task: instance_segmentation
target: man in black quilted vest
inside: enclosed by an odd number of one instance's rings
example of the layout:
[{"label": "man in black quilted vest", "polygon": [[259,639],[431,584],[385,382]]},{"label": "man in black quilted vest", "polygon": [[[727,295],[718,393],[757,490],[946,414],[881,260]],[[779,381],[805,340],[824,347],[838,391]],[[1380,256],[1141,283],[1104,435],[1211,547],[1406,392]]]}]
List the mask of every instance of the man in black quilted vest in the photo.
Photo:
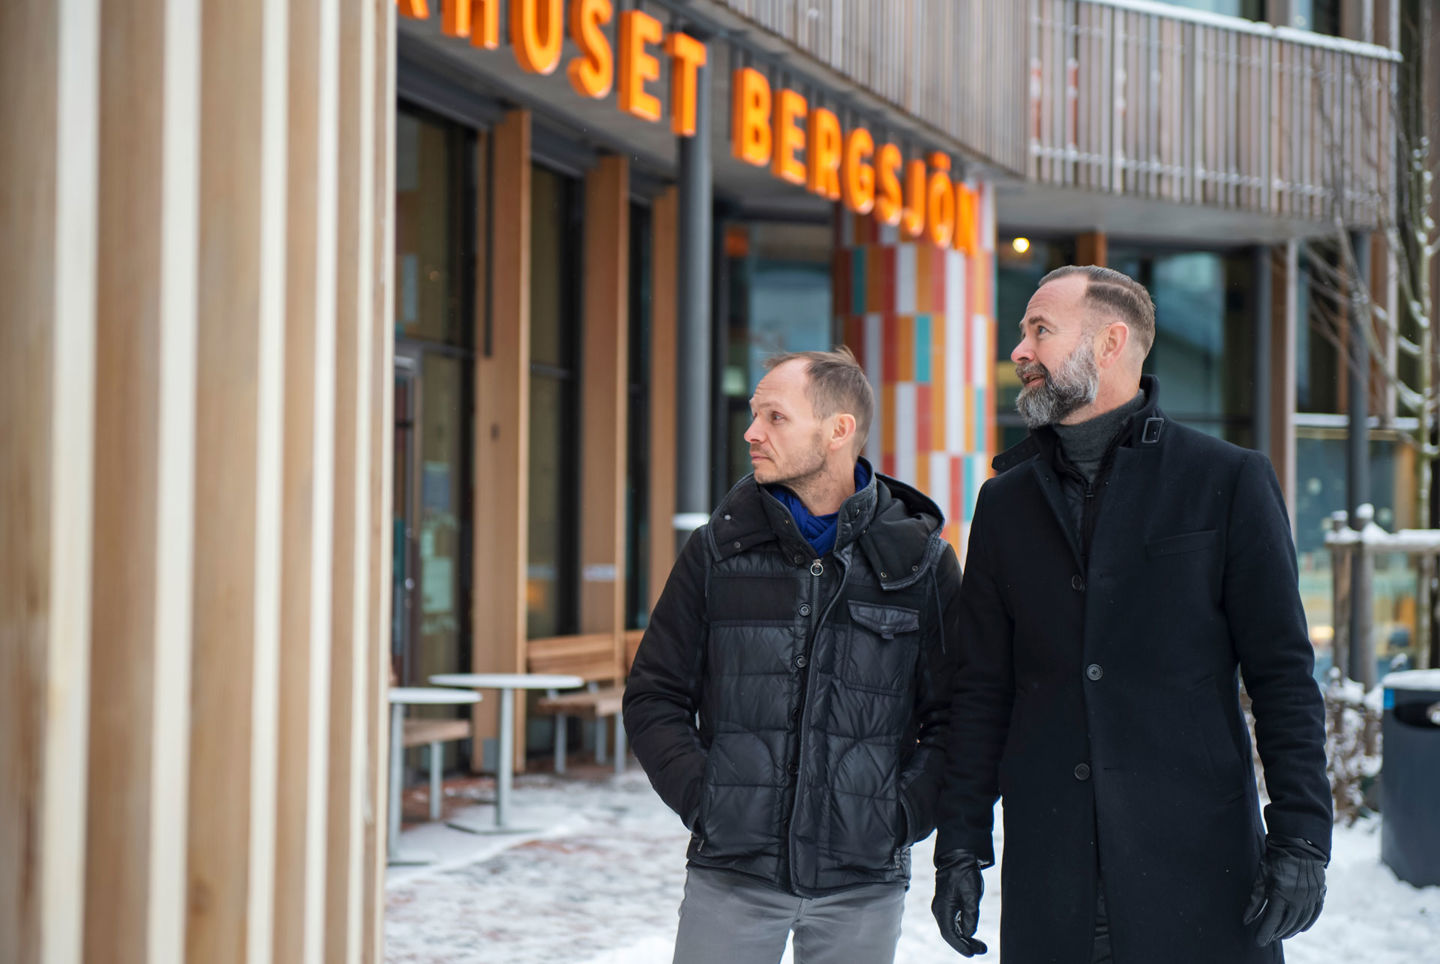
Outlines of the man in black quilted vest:
[{"label": "man in black quilted vest", "polygon": [[879,475],[860,457],[874,410],[872,389],[851,353],[843,350],[782,355],[772,360],[751,401],[753,420],[746,433],[755,472],[739,482],[683,548],[643,637],[627,686],[623,713],[633,749],[657,791],[693,833],[674,960],[688,964],[777,964],[792,931],[797,964],[893,962],[910,868],[909,846],[931,833],[943,758],[960,573],[955,553],[941,536],[942,514],[933,502],[909,486]]}]

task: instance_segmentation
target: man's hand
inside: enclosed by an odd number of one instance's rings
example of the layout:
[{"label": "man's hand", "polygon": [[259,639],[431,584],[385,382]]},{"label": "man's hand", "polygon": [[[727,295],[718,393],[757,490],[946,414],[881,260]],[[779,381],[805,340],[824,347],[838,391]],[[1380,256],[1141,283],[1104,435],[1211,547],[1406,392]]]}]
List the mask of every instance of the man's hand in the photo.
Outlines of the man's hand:
[{"label": "man's hand", "polygon": [[1274,941],[1287,939],[1310,928],[1321,914],[1325,892],[1325,854],[1307,840],[1272,835],[1267,837],[1266,846],[1244,917],[1245,925],[1259,921],[1255,937],[1258,946],[1265,946]]},{"label": "man's hand", "polygon": [[987,944],[973,937],[978,925],[978,908],[983,889],[980,861],[976,855],[967,851],[954,851],[937,861],[935,896],[932,903],[932,911],[938,923],[942,936],[950,946],[967,958],[988,952]]}]

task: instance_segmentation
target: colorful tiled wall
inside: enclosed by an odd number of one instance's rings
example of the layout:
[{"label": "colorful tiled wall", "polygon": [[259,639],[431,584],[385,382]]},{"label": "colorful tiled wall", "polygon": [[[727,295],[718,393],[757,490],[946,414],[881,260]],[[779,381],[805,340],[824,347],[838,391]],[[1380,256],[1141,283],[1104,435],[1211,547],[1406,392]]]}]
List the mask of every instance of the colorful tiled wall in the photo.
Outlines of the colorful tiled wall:
[{"label": "colorful tiled wall", "polygon": [[864,454],[882,472],[911,484],[930,495],[946,515],[945,536],[963,556],[978,489],[988,476],[996,441],[992,378],[996,333],[994,314],[994,194],[989,185],[977,186],[979,246],[974,255],[920,241],[902,241],[897,228],[881,225],[875,218],[843,212],[838,218],[834,276],[836,309],[847,345],[855,352],[877,390],[878,411]]}]

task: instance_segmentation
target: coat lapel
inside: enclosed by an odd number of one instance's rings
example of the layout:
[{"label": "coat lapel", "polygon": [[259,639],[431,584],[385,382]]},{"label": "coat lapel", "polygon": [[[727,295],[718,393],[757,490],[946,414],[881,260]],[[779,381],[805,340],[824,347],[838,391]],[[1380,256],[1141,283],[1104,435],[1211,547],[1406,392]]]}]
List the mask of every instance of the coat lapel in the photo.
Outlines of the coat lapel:
[{"label": "coat lapel", "polygon": [[1042,491],[1054,517],[1054,521],[1064,534],[1071,551],[1077,570],[1083,569],[1079,544],[1069,517],[1069,508],[1054,469],[1050,461],[1042,456],[1032,460],[1031,467],[1036,483]]}]

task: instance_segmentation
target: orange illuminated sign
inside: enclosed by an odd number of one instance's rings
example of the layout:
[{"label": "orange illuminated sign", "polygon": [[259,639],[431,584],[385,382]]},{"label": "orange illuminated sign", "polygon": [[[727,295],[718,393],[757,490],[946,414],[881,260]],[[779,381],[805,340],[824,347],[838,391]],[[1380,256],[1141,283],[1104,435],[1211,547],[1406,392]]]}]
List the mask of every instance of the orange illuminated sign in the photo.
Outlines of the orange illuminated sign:
[{"label": "orange illuminated sign", "polygon": [[[762,72],[746,66],[733,72],[731,84],[731,145],[733,156],[861,215],[872,214],[883,224],[898,227],[903,237],[971,253],[979,250],[978,198],[972,186],[951,177],[951,160],[941,152],[906,160],[898,144],[877,142],[863,125],[844,130],[834,111],[809,105],[803,95],[785,86],[775,90]],[[520,67],[530,73],[549,75],[559,67],[567,33],[578,52],[565,69],[572,88],[582,97],[600,100],[616,89],[619,110],[650,122],[661,121],[665,108],[653,87],[661,77],[661,55],[670,59],[669,120],[674,134],[690,137],[696,133],[697,71],[708,62],[706,45],[681,31],[667,32],[659,20],[636,8],[616,14],[614,0],[509,0],[508,36]],[[488,50],[499,48],[501,0],[446,0],[442,5],[442,32]],[[429,0],[395,0],[400,16],[426,20],[430,14]],[[615,45],[604,29],[614,21]]]},{"label": "orange illuminated sign", "polygon": [[899,146],[890,142],[877,145],[871,132],[860,125],[845,132],[834,112],[823,108],[809,109],[804,96],[786,87],[773,90],[766,76],[751,67],[741,67],[732,74],[731,139],[733,157],[757,167],[769,167],[774,175],[827,199],[840,201],[847,209],[861,215],[873,213],[882,224],[898,227],[906,240],[921,240],[973,254],[979,250],[977,200],[973,187],[951,178],[951,158],[937,151],[924,158],[905,159]]},{"label": "orange illuminated sign", "polygon": [[[660,100],[650,88],[661,76],[659,52],[670,59],[669,105],[671,129],[680,136],[694,136],[696,121],[697,70],[707,62],[706,45],[681,31],[666,33],[660,21],[640,10],[628,10],[618,16],[617,43],[614,47],[603,28],[617,18],[612,0],[564,0],[509,0],[508,35],[519,66],[527,72],[544,75],[554,73],[560,63],[567,33],[579,52],[566,67],[566,76],[578,95],[598,100],[617,87],[620,110],[645,120],[660,121],[663,112]],[[494,50],[499,46],[501,0],[449,0],[443,4],[441,32],[454,38],[468,38],[473,46]],[[429,0],[396,0],[398,14],[414,19],[429,19]]]}]

